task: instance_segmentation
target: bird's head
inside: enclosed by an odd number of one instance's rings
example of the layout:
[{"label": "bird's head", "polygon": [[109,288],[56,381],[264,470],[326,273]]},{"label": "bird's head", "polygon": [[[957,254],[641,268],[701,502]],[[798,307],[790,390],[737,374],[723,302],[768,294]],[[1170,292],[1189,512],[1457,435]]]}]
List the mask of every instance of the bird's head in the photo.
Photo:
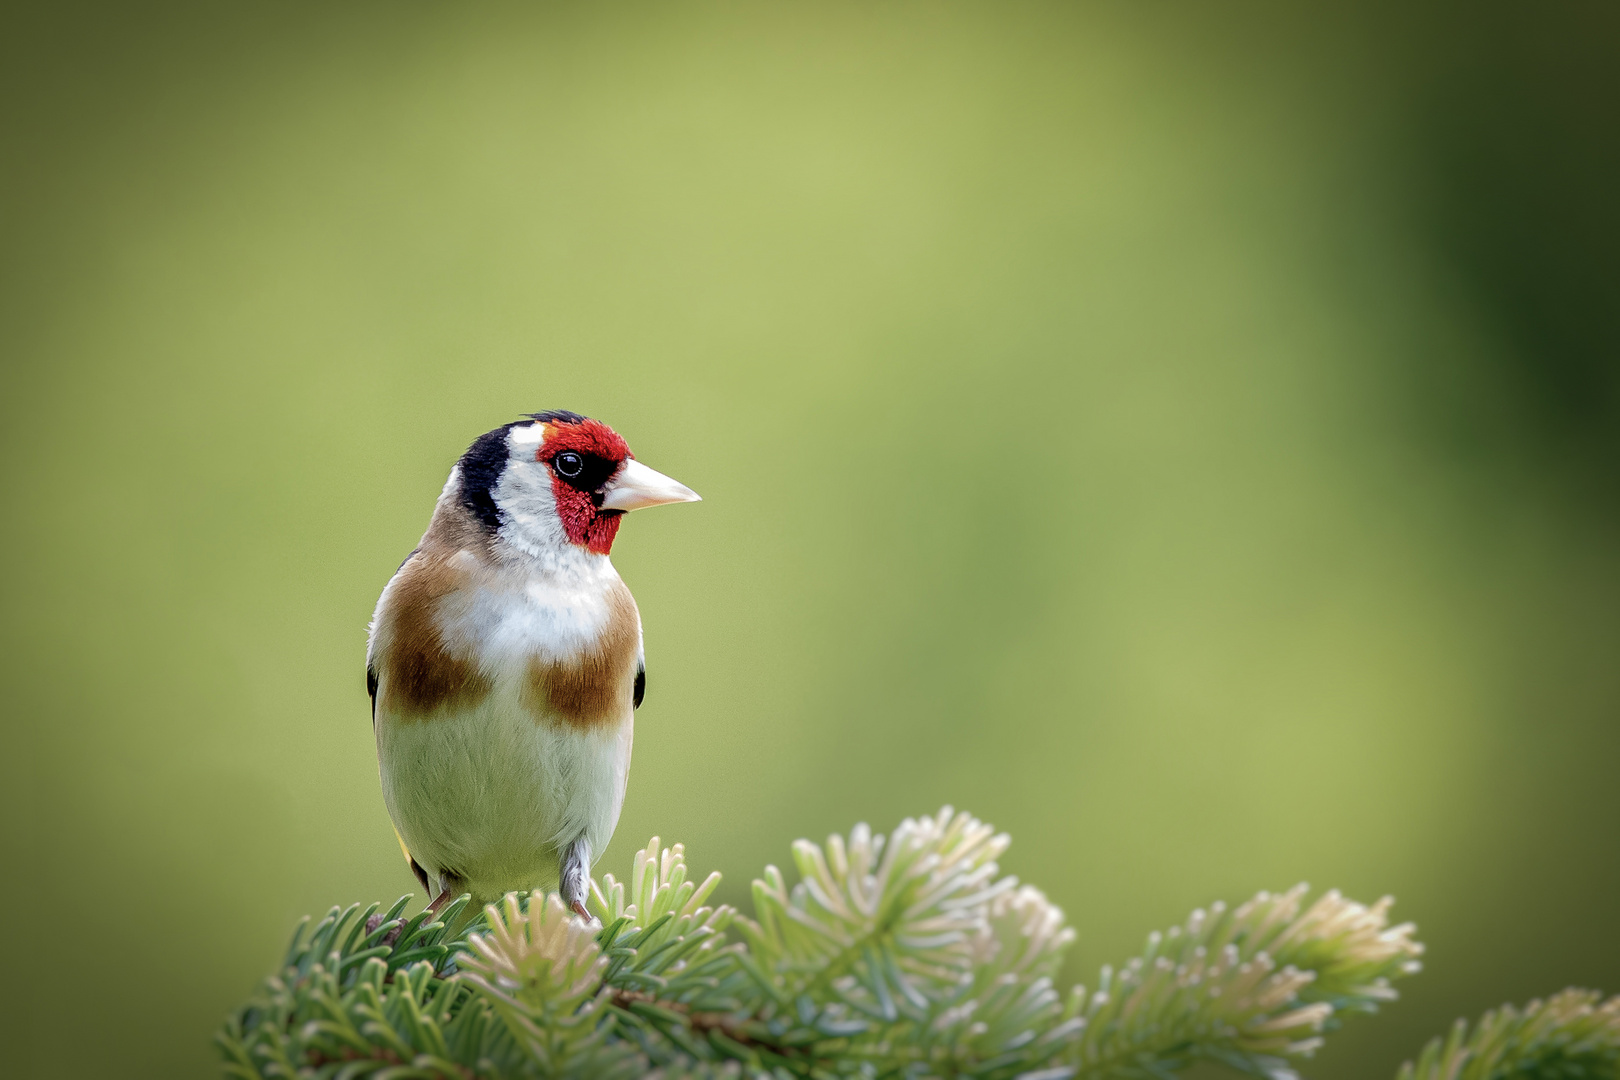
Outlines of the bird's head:
[{"label": "bird's head", "polygon": [[481,436],[459,461],[460,502],[487,529],[531,554],[570,544],[604,556],[610,552],[622,514],[632,510],[669,503],[698,501],[701,497],[682,484],[636,461],[623,438],[603,422],[560,410],[539,413]]}]

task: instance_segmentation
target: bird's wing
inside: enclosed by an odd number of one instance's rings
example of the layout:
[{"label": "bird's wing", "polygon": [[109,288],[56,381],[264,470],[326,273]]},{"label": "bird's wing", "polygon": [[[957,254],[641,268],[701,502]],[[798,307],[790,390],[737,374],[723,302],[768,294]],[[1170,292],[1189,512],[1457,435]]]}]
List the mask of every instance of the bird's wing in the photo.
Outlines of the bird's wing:
[{"label": "bird's wing", "polygon": [[[371,716],[374,729],[376,722],[376,707],[379,679],[372,653],[374,648],[376,623],[381,612],[382,598],[380,598],[378,608],[374,613],[372,623],[368,631],[366,674],[366,687],[371,706]],[[407,554],[385,585],[382,597],[387,597],[387,585],[392,584],[394,580],[405,567],[421,550],[419,544]]]},{"label": "bird's wing", "polygon": [[633,688],[633,708],[639,709],[645,696],[646,680],[646,670],[644,657],[639,657]]}]

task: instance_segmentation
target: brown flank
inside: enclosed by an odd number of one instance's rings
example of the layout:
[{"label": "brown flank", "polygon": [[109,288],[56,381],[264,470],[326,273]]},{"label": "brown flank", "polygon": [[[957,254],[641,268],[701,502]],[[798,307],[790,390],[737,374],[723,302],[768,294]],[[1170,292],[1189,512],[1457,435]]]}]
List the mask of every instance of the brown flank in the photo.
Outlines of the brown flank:
[{"label": "brown flank", "polygon": [[453,655],[446,647],[435,622],[440,599],[463,585],[465,574],[450,565],[457,553],[469,549],[482,558],[487,554],[488,538],[457,501],[438,507],[420,548],[404,563],[391,587],[392,594],[384,614],[387,649],[377,658],[386,710],[406,720],[423,720],[433,713],[475,707],[492,689],[491,679],[479,671],[470,657]]},{"label": "brown flank", "polygon": [[588,729],[616,720],[631,710],[639,632],[638,610],[628,588],[616,581],[608,593],[609,621],[593,647],[576,658],[564,661],[538,657],[530,659],[527,679],[522,689],[521,703],[534,714],[552,717],[575,728]]}]

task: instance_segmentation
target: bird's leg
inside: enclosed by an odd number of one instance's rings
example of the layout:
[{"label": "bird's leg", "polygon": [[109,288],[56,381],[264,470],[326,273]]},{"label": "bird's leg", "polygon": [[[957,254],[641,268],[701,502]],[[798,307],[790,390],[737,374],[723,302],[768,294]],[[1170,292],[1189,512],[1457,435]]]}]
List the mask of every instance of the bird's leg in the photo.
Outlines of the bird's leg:
[{"label": "bird's leg", "polygon": [[592,850],[588,839],[582,834],[563,849],[560,871],[560,892],[562,898],[576,914],[588,921],[591,917],[584,906],[589,886],[592,861]]},{"label": "bird's leg", "polygon": [[441,890],[438,896],[428,905],[427,909],[435,918],[446,904],[463,894],[466,890],[466,883],[464,878],[453,871],[442,871],[440,876]]}]

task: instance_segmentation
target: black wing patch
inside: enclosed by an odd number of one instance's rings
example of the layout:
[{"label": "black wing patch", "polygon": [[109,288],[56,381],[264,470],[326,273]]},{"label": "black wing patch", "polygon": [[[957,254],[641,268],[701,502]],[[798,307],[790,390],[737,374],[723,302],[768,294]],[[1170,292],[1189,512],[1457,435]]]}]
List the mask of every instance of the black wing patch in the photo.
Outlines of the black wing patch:
[{"label": "black wing patch", "polygon": [[639,708],[645,696],[646,681],[645,660],[639,662],[633,689],[633,708]]},{"label": "black wing patch", "polygon": [[378,678],[374,667],[368,663],[366,670],[366,684],[367,692],[371,702],[371,708],[373,723],[375,723],[376,698],[378,686]]}]

